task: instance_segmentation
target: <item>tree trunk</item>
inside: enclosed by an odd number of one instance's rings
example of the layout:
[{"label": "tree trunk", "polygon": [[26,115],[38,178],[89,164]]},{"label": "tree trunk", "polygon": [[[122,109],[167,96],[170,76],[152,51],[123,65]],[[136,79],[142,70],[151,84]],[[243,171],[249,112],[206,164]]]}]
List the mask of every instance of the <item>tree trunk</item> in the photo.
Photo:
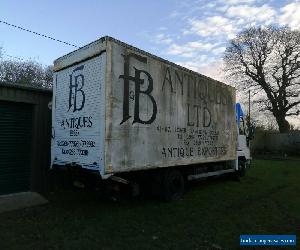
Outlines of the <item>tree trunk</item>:
[{"label": "tree trunk", "polygon": [[289,132],[290,128],[290,124],[289,123],[285,118],[286,117],[282,115],[279,115],[275,116],[279,129],[280,133],[285,133]]}]

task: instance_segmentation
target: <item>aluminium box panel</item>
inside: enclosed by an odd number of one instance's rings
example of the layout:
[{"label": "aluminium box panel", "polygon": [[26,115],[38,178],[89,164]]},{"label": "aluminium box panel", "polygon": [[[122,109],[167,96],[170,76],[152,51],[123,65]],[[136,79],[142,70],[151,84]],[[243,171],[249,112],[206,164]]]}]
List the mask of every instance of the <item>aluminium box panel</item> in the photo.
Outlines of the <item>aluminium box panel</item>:
[{"label": "aluminium box panel", "polygon": [[[234,108],[235,100],[235,92],[234,88],[184,68],[111,38],[105,37],[56,60],[54,68],[58,77],[58,85],[54,84],[54,98],[53,105],[62,102],[57,106],[53,106],[54,137],[61,136],[60,143],[52,141],[52,162],[75,163],[87,168],[98,170],[104,178],[113,173],[143,169],[229,160],[236,159],[236,129]],[[73,118],[78,122],[79,117],[92,117],[99,120],[98,124],[88,130],[85,126],[74,132],[66,122]],[[95,142],[99,146],[87,148],[81,140]],[[81,107],[83,92],[87,101],[81,111]],[[81,152],[88,152],[87,156],[81,153],[73,155],[74,151]],[[84,77],[84,88],[80,82]],[[78,70],[83,64],[85,70]],[[56,108],[60,113],[57,119]],[[92,164],[99,162],[99,167]],[[104,87],[98,90],[99,84]],[[59,111],[61,105],[65,107]],[[63,89],[58,90],[57,85]],[[74,110],[74,105],[79,105]],[[96,58],[102,58],[99,62]]]},{"label": "aluminium box panel", "polygon": [[110,60],[109,81],[107,82],[106,103],[105,170],[105,174],[143,169],[210,162],[232,160],[236,159],[235,92],[234,88],[159,58],[113,39],[109,39],[108,43],[111,48],[109,54]]},{"label": "aluminium box panel", "polygon": [[101,54],[106,51],[106,43],[107,37],[103,37],[99,39],[86,45],[59,58],[54,61],[54,69],[53,67],[54,72],[57,72],[63,69],[71,66],[80,62],[82,62],[92,58]]},{"label": "aluminium box panel", "polygon": [[99,171],[103,176],[104,172],[104,145],[105,117],[105,97],[106,57],[105,44],[94,43],[93,49],[82,48],[77,51],[56,61],[54,78],[53,91],[54,92],[52,114],[52,143],[51,164],[65,165],[66,164],[77,164],[85,168]]}]

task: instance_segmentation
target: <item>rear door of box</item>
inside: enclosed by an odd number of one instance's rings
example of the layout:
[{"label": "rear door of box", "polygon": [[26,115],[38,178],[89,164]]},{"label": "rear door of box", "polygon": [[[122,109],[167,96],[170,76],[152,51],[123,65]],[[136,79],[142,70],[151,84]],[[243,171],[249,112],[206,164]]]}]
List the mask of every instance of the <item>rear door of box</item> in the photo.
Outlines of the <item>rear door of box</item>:
[{"label": "rear door of box", "polygon": [[86,60],[82,61],[60,70],[54,74],[53,90],[52,135],[52,146],[51,163],[59,165],[74,164],[78,165],[84,168],[100,171],[102,176],[104,173],[104,141],[105,119],[105,90],[106,52]]}]

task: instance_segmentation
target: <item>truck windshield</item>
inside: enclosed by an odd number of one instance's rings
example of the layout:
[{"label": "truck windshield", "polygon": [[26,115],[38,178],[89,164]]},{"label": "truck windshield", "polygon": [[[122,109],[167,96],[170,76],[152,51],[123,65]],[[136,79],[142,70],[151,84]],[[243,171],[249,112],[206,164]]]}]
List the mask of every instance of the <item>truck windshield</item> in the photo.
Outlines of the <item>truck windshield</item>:
[{"label": "truck windshield", "polygon": [[245,135],[245,127],[246,129],[245,125],[246,127],[245,121],[243,117],[240,118],[239,127],[239,134],[241,135]]}]

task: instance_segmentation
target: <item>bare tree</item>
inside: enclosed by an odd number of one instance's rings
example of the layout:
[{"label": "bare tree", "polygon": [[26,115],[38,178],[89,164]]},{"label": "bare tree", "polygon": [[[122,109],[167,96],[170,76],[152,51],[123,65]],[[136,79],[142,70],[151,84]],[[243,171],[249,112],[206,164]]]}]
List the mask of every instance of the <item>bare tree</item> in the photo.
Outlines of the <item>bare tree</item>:
[{"label": "bare tree", "polygon": [[261,111],[269,110],[274,115],[280,131],[282,133],[289,131],[290,127],[289,123],[285,118],[289,116],[298,116],[300,113],[300,32],[286,27],[279,27],[270,26],[266,27],[253,27],[246,29],[238,34],[235,38],[230,41],[229,45],[226,49],[224,57],[225,69],[230,81],[235,82],[238,89],[247,90],[251,88],[252,92],[255,96],[255,103],[259,105]]},{"label": "bare tree", "polygon": [[[14,84],[18,83],[35,87],[52,88],[52,77],[53,73],[52,66],[45,67],[38,63],[34,61],[26,61],[4,60],[0,60],[0,82],[10,83]],[[1,47],[0,49],[0,59],[1,57]]]}]

